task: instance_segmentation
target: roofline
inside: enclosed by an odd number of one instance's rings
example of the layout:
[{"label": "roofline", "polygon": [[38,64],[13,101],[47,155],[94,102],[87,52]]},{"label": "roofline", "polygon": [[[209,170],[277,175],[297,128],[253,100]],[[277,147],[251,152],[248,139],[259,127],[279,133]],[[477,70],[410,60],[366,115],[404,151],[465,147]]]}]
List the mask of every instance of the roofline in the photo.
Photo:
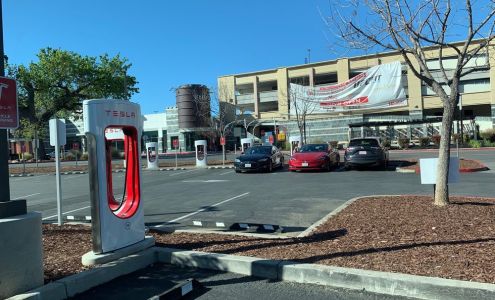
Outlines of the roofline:
[{"label": "roofline", "polygon": [[[245,76],[259,74],[276,72],[277,70],[285,68],[289,69],[313,66],[317,66],[322,64],[335,63],[342,59],[355,60],[359,58],[362,59],[376,58],[382,56],[386,56],[392,54],[398,54],[398,51],[387,51],[383,52],[358,56],[346,57],[341,57],[336,59],[330,60],[321,61],[312,63],[305,64],[301,64],[289,66],[283,66],[271,69],[267,69],[258,71],[239,73],[219,76],[218,79],[222,78],[234,76]],[[422,48],[428,50],[434,49],[439,47],[437,46],[429,46]],[[464,41],[459,41],[455,42],[448,43],[454,45],[458,45],[466,42]],[[472,41],[472,45],[473,44],[477,43],[485,39],[476,39]]]}]

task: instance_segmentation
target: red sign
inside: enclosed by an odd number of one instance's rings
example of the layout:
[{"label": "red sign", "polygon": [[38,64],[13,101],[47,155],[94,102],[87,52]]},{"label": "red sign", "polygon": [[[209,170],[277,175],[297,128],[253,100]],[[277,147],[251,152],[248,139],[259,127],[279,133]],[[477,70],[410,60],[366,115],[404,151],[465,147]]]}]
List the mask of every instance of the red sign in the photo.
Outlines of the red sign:
[{"label": "red sign", "polygon": [[225,137],[220,137],[220,145],[225,145],[226,143]]},{"label": "red sign", "polygon": [[77,143],[73,143],[73,149],[75,150],[79,150],[79,144]]},{"label": "red sign", "polygon": [[16,81],[13,79],[2,77],[0,77],[0,129],[13,129],[19,127],[19,122],[17,100],[17,96]]},{"label": "red sign", "polygon": [[273,135],[270,135],[269,138],[269,143],[272,144],[274,143],[274,139]]},{"label": "red sign", "polygon": [[173,142],[173,148],[177,149],[179,146],[179,140],[178,139],[174,139]]}]

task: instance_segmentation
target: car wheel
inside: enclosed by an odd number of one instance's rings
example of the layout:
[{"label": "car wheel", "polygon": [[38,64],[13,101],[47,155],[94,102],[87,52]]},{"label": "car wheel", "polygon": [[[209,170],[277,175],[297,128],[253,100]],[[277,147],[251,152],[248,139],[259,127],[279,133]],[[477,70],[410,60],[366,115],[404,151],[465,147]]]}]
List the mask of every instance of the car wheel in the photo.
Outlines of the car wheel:
[{"label": "car wheel", "polygon": [[346,163],[344,166],[345,170],[350,170],[351,168],[351,166],[350,165]]},{"label": "car wheel", "polygon": [[238,170],[235,170],[235,173],[240,173],[242,171]]}]

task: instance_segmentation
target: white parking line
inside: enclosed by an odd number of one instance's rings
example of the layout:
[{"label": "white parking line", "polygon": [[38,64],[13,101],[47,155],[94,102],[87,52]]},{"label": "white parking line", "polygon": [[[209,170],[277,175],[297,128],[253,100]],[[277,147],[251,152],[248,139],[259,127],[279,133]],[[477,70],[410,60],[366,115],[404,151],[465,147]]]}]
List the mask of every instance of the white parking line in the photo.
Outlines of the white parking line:
[{"label": "white parking line", "polygon": [[250,192],[246,192],[246,193],[241,194],[214,204],[196,211],[197,212],[190,213],[181,217],[165,222],[165,224],[155,226],[158,227],[162,227],[168,224],[173,223],[178,221],[189,217],[205,211],[212,207],[215,207],[228,202],[247,195],[251,193]]},{"label": "white parking line", "polygon": [[201,170],[199,169],[191,169],[193,170],[183,171],[185,172],[175,173],[168,176],[175,176],[180,175],[186,173],[197,171]]},{"label": "white parking line", "polygon": [[[76,209],[62,213],[63,215],[77,211],[81,210],[92,207],[90,206],[86,206],[78,209]],[[57,217],[57,215],[53,215],[53,216],[46,217],[41,220],[45,220]]]},{"label": "white parking line", "polygon": [[232,170],[227,172],[225,172],[218,175],[226,175],[227,174],[235,172]]},{"label": "white parking line", "polygon": [[29,197],[36,195],[38,195],[41,193],[33,193],[35,194],[31,194],[23,196],[21,196],[13,199],[11,200],[15,200]]}]

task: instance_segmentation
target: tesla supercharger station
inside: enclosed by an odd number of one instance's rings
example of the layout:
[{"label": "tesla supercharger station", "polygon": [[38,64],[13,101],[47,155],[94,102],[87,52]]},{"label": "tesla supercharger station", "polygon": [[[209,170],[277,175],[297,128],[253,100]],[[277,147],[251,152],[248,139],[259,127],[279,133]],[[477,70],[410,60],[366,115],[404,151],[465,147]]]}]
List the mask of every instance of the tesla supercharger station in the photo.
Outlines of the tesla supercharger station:
[{"label": "tesla supercharger station", "polygon": [[298,148],[301,141],[301,140],[300,136],[293,136],[289,137],[290,146],[290,150],[291,156],[294,152],[294,148],[297,146]]},{"label": "tesla supercharger station", "polygon": [[156,169],[154,170],[159,169],[159,162],[157,150],[158,148],[158,143],[154,142],[150,142],[146,143],[146,149],[147,165],[147,169],[152,169],[150,170]]},{"label": "tesla supercharger station", "polygon": [[247,148],[251,147],[253,143],[251,138],[242,138],[241,141],[241,150],[243,154]]},{"label": "tesla supercharger station", "polygon": [[199,141],[195,141],[196,165],[198,167],[207,167],[207,141],[205,140],[197,140]]},{"label": "tesla supercharger station", "polygon": [[[138,104],[121,100],[84,100],[83,108],[84,127],[88,145],[88,164],[90,184],[90,194],[91,206],[93,251],[83,255],[83,264],[88,265],[103,262],[97,260],[111,252],[121,253],[120,249],[135,249],[134,253],[147,247],[149,239],[145,237],[145,230],[143,208],[141,194],[140,145],[142,126],[140,108]],[[112,181],[112,148],[119,139],[123,140],[125,167],[124,187],[122,191],[118,192],[119,198],[114,192]]]}]

